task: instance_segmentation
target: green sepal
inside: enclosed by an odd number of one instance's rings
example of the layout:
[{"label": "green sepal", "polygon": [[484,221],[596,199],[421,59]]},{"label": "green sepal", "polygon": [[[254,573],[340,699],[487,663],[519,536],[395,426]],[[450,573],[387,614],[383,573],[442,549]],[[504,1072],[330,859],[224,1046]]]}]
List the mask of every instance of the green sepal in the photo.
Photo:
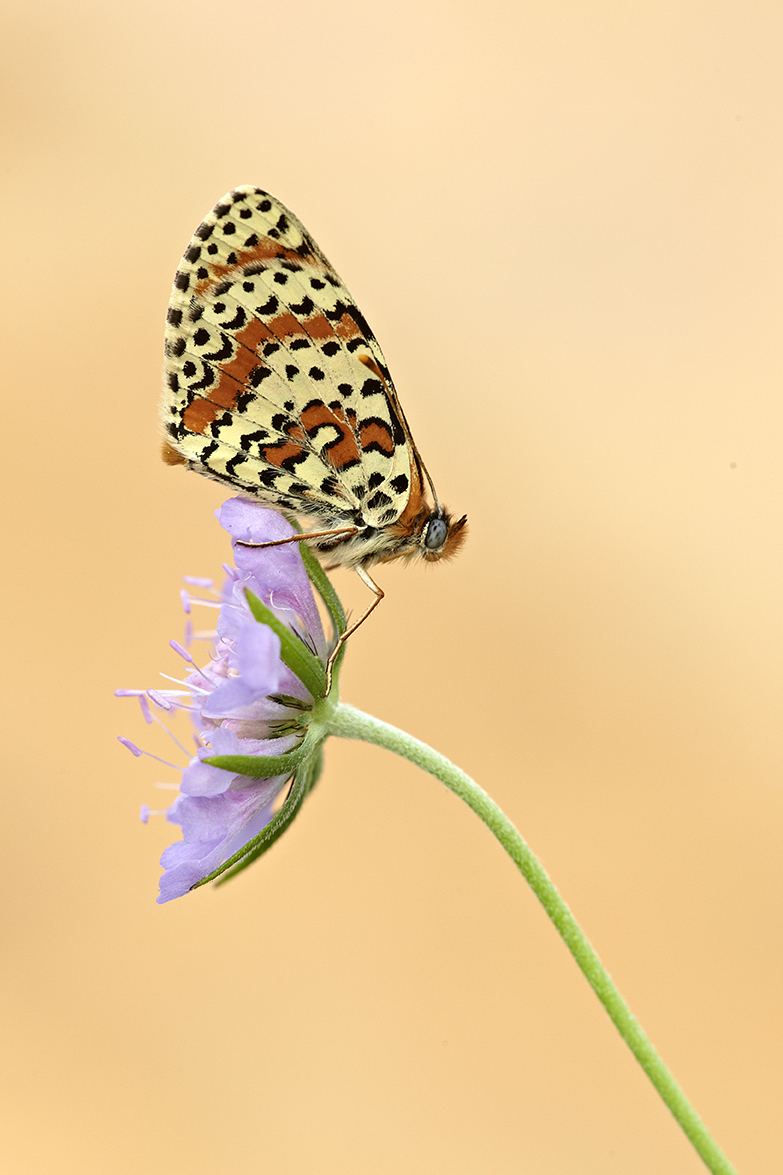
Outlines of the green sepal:
[{"label": "green sepal", "polygon": [[341,635],[347,629],[347,622],[344,610],[340,600],[322,566],[314,554],[304,543],[300,543],[300,552],[307,575],[318,591],[332,619],[337,636]]},{"label": "green sepal", "polygon": [[191,889],[197,888],[211,881],[218,879],[217,884],[222,884],[236,875],[268,850],[289,826],[299,811],[306,796],[316,783],[322,769],[322,753],[319,746],[309,759],[302,764],[294,779],[292,787],[283,805],[261,832],[210,874],[193,885]]},{"label": "green sepal", "polygon": [[281,659],[299,679],[314,697],[323,697],[326,686],[326,670],[322,663],[286,625],[282,623],[260,599],[249,589],[244,590],[252,614],[257,621],[270,627],[279,637],[281,644]]},{"label": "green sepal", "polygon": [[202,761],[208,765],[254,779],[265,779],[294,772],[301,762],[313,752],[316,739],[309,731],[299,746],[288,752],[277,756],[233,755],[224,755],[212,756]]}]

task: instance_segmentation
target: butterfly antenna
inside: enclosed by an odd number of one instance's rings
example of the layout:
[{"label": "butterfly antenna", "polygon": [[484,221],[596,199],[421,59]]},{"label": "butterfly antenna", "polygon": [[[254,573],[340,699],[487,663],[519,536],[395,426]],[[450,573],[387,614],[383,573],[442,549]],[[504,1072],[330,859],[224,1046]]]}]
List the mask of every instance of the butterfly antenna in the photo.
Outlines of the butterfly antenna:
[{"label": "butterfly antenna", "polygon": [[426,467],[419,456],[419,465],[423,471],[433,496],[438,516],[443,518],[444,510],[439,499],[432,479]]},{"label": "butterfly antenna", "polygon": [[359,360],[372,371],[375,376],[383,383],[389,399],[402,419],[406,431],[410,440],[420,477],[423,472],[433,496],[438,516],[443,518],[444,510],[439,499],[432,479],[410,435],[410,431],[395,392],[393,391],[375,359],[369,355],[359,355]]}]

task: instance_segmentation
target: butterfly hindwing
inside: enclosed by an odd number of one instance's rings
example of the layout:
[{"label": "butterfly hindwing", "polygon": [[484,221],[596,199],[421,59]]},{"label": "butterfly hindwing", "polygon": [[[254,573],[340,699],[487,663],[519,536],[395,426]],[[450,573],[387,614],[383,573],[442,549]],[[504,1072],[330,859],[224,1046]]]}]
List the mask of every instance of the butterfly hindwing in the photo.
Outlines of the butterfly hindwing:
[{"label": "butterfly hindwing", "polygon": [[184,460],[239,490],[330,524],[350,522],[379,528],[394,522],[404,511],[409,498],[413,448],[380,347],[344,285],[293,213],[263,190],[251,186],[235,189],[216,206],[195,233],[176,275],[168,314],[163,422],[171,448]]}]

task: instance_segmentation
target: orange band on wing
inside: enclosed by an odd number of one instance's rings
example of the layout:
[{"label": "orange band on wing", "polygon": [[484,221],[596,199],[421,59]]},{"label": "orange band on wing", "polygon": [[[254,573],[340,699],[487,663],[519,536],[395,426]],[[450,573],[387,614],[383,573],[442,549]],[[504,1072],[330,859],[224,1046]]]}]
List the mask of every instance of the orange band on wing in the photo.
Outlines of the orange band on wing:
[{"label": "orange band on wing", "polygon": [[261,453],[265,462],[273,466],[281,467],[284,461],[288,459],[300,456],[304,451],[303,446],[288,442],[282,442],[276,445],[266,446],[261,449]]},{"label": "orange band on wing", "polygon": [[273,260],[290,261],[298,265],[312,266],[321,264],[308,257],[303,257],[295,250],[286,248],[272,238],[262,237],[257,244],[249,249],[236,249],[236,262],[232,264],[210,264],[210,275],[195,284],[197,296],[203,296],[214,285],[228,276],[242,271],[249,264]]},{"label": "orange band on wing", "polygon": [[309,432],[321,425],[330,425],[339,433],[339,440],[333,440],[324,448],[323,457],[338,471],[359,460],[360,456],[356,439],[346,424],[344,414],[340,405],[332,408],[320,401],[311,404],[304,410],[300,418],[303,426]]},{"label": "orange band on wing", "polygon": [[346,341],[361,335],[361,331],[353,319],[347,313],[343,313],[341,317],[334,326],[334,330],[338,337]]},{"label": "orange band on wing", "polygon": [[196,397],[184,410],[182,416],[182,424],[187,431],[203,435],[216,418],[224,412],[225,408],[211,400]]},{"label": "orange band on wing", "polygon": [[393,437],[388,427],[380,422],[374,421],[360,426],[360,435],[362,447],[366,449],[373,445],[377,445],[385,455],[392,456],[395,448]]}]

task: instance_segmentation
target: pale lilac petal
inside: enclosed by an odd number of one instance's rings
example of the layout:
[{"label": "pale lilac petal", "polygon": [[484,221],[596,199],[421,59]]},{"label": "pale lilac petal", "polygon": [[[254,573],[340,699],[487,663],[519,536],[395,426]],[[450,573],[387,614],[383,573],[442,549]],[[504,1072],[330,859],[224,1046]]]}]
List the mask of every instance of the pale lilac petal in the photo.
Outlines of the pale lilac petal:
[{"label": "pale lilac petal", "polygon": [[160,892],[157,901],[159,905],[188,893],[194,884],[214,870],[222,862],[223,841],[186,846],[182,840],[169,848],[181,850],[178,854],[167,861],[162,857],[161,862],[165,870],[160,879]]},{"label": "pale lilac petal", "polygon": [[278,788],[268,801],[258,811],[225,848],[224,853],[224,859],[227,859],[237,852],[262,830],[270,821],[274,813],[274,808],[279,794],[282,789]]},{"label": "pale lilac petal", "polygon": [[[261,506],[257,503],[241,497],[234,497],[226,501],[215,513],[220,524],[236,541],[255,545],[266,542],[272,542],[292,536],[296,531],[283,515],[273,509]],[[273,548],[279,553],[283,548]]]},{"label": "pale lilac petal", "polygon": [[278,690],[281,682],[280,638],[268,627],[251,619],[244,622],[238,631],[236,665],[240,676],[227,678],[212,694],[202,707],[202,713],[208,718],[219,719],[242,713],[243,717],[249,717],[244,711],[255,702]]},{"label": "pale lilac petal", "polygon": [[254,786],[259,781],[201,762],[205,758],[227,755],[244,755],[267,756],[284,754],[300,740],[294,735],[283,738],[258,740],[238,737],[233,731],[221,726],[210,732],[210,746],[201,749],[183,773],[180,790],[183,795],[207,797],[215,796],[226,792]]},{"label": "pale lilac petal", "polygon": [[319,655],[324,655],[326,648],[320,618],[309,579],[304,569],[297,542],[269,548],[241,544],[257,544],[287,538],[296,534],[294,528],[277,512],[262,508],[241,498],[233,498],[224,504],[218,515],[220,523],[232,536],[235,562],[242,578],[234,587],[249,588],[286,623],[299,620],[303,629],[315,643]]},{"label": "pale lilac petal", "polygon": [[[169,821],[182,825],[183,839],[169,846],[162,855],[161,862],[165,871],[160,883],[159,904],[183,895],[198,881],[218,867],[220,863],[248,841],[271,818],[274,799],[288,777],[282,777],[254,782],[254,787],[216,797],[178,797],[167,814]],[[264,818],[260,821],[255,819],[262,811]]]}]

